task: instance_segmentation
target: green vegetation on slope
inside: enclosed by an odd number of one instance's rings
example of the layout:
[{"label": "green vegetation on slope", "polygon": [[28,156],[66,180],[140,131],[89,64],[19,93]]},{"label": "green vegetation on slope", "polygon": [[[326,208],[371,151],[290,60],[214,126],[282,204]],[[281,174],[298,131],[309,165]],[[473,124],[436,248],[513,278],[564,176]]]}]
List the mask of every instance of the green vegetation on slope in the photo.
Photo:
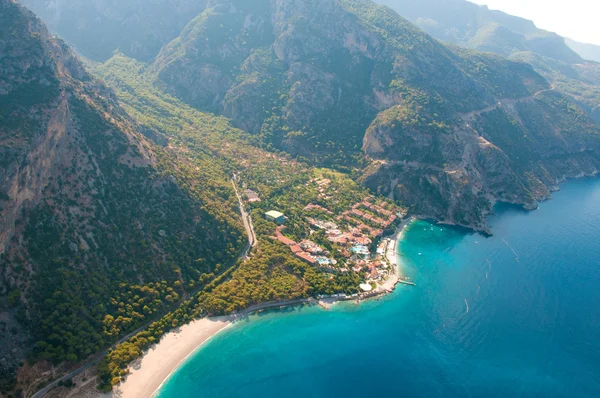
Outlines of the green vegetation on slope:
[{"label": "green vegetation on slope", "polygon": [[538,29],[533,22],[474,4],[466,0],[447,1],[443,0],[427,0],[416,2],[408,0],[377,0],[377,2],[390,7],[437,39],[480,51],[496,53],[511,59],[529,63],[559,91],[569,95],[600,125],[600,64],[585,61],[569,47],[577,44],[554,33]]},{"label": "green vegetation on slope", "polygon": [[[245,243],[236,197],[230,184],[228,171],[205,155],[194,158],[184,156],[174,148],[153,146],[139,134],[131,118],[122,111],[107,88],[90,77],[64,44],[50,36],[43,25],[31,13],[12,1],[0,0],[0,71],[1,94],[0,129],[1,218],[0,231],[0,305],[3,313],[9,314],[7,329],[17,330],[33,361],[46,360],[54,364],[80,362],[170,309],[184,297],[202,287],[234,265]],[[13,339],[7,332],[0,335],[0,347],[10,369],[22,358],[20,353],[10,352]],[[13,385],[2,380],[3,391]]]},{"label": "green vegetation on slope", "polygon": [[[21,99],[34,98],[24,84],[26,95],[16,97],[23,106],[1,115],[6,124],[14,112],[29,123],[39,123],[51,142],[63,136],[55,165],[44,177],[36,205],[22,211],[24,221],[16,220],[17,234],[2,264],[14,281],[3,293],[34,331],[36,356],[57,362],[79,360],[172,309],[183,299],[182,305],[109,354],[100,369],[103,389],[108,389],[125,375],[127,364],[168,330],[201,315],[229,313],[264,300],[296,298],[335,292],[355,292],[359,277],[353,273],[326,274],[297,260],[287,248],[271,239],[276,225],[262,220],[264,210],[281,210],[290,218],[284,234],[298,241],[309,236],[337,256],[337,246],[328,244],[322,232],[311,235],[305,218],[312,216],[346,224],[329,213],[305,207],[316,204],[339,214],[369,194],[348,175],[311,168],[312,163],[350,172],[374,191],[412,205],[412,212],[482,229],[494,199],[531,206],[561,177],[592,171],[598,166],[598,133],[584,113],[563,96],[547,93],[551,86],[526,63],[442,45],[390,10],[365,0],[310,2],[230,0],[236,7],[224,7],[220,0],[191,21],[178,38],[163,48],[153,65],[146,65],[118,53],[107,62],[93,68],[117,94],[119,105],[104,88],[77,75],[59,85],[66,97],[52,96],[40,106]],[[256,190],[263,201],[251,205],[259,242],[250,261],[235,262],[245,242],[230,178],[235,174],[241,186]],[[8,131],[12,166],[31,150],[26,134],[17,138],[12,127]],[[331,179],[327,193],[319,192],[311,182],[315,178]],[[13,187],[1,186],[2,202],[13,203]],[[54,109],[69,109],[65,117],[41,118]],[[13,181],[43,174],[39,166]],[[33,259],[34,278],[29,278],[28,260]],[[38,181],[30,180],[18,186],[35,187]],[[86,336],[92,336],[90,346],[82,344]],[[152,146],[138,131],[157,144]],[[23,290],[21,298],[11,292]]]},{"label": "green vegetation on slope", "polygon": [[[108,390],[126,374],[128,364],[170,329],[199,316],[226,314],[242,310],[252,305],[267,301],[311,297],[319,294],[356,293],[361,279],[357,273],[327,274],[297,259],[288,248],[270,238],[274,235],[275,225],[262,219],[265,209],[279,208],[289,216],[288,229],[306,235],[305,206],[311,202],[330,206],[333,211],[345,210],[352,204],[364,198],[369,193],[346,175],[326,170],[316,170],[286,156],[267,152],[252,145],[257,139],[231,127],[226,119],[191,108],[153,86],[147,70],[143,64],[118,53],[113,58],[94,70],[114,88],[123,107],[143,128],[169,138],[168,145],[181,162],[200,162],[207,158],[233,173],[247,186],[259,192],[262,202],[253,205],[252,215],[258,240],[258,246],[250,260],[238,263],[236,268],[228,271],[206,286],[195,285],[202,288],[198,294],[136,336],[112,350],[99,368],[102,390]],[[306,183],[316,176],[325,176],[333,180],[331,190],[336,193],[334,200],[326,203],[319,199],[316,189],[304,187]]]}]

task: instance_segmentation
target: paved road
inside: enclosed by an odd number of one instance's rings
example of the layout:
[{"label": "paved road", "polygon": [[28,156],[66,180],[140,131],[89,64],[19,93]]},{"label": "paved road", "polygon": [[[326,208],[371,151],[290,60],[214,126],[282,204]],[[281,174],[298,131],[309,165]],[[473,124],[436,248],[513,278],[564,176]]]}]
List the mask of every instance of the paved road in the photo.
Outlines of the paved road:
[{"label": "paved road", "polygon": [[[148,325],[139,328],[122,338],[112,346],[99,354],[86,364],[49,384],[45,387],[34,394],[31,398],[42,398],[52,390],[58,387],[60,382],[64,382],[80,374],[91,367],[99,363],[109,351],[138,333],[145,329]],[[311,298],[303,298],[297,299],[267,302],[254,305],[234,315],[237,320],[258,311],[269,309],[294,306],[303,304],[316,302]]]},{"label": "paved road", "polygon": [[239,202],[240,213],[241,213],[243,224],[246,230],[248,237],[248,243],[246,247],[243,252],[241,257],[246,260],[249,258],[249,253],[252,248],[257,244],[257,241],[254,230],[251,216],[246,212],[244,207],[242,198],[238,190],[235,182],[236,176],[234,175],[231,180],[233,187]]},{"label": "paved road", "polygon": [[110,350],[114,349],[117,345],[121,344],[142,331],[148,327],[151,323],[156,321],[174,308],[171,308],[170,310],[162,314],[160,317],[156,318],[120,339],[110,347],[101,353],[97,355],[91,360],[85,364],[51,383],[32,395],[32,398],[42,398],[53,389],[58,387],[61,382],[65,382],[80,374],[91,367],[97,364],[108,354]]},{"label": "paved road", "polygon": [[511,106],[517,103],[522,102],[532,101],[541,94],[547,92],[554,91],[554,85],[550,88],[541,90],[530,96],[514,99],[507,98],[498,100],[498,102],[485,108],[467,113],[461,114],[462,121],[468,122],[476,116],[486,113],[503,106]]}]

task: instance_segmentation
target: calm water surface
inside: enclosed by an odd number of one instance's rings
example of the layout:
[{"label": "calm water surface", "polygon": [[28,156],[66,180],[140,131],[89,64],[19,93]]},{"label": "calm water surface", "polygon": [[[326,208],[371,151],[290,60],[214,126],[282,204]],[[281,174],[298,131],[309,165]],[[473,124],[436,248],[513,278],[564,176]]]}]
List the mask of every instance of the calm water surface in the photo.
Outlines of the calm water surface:
[{"label": "calm water surface", "polygon": [[600,179],[569,182],[537,211],[528,213],[504,205],[490,220],[495,235],[491,238],[421,222],[411,224],[398,251],[406,271],[418,287],[399,287],[395,293],[380,301],[357,305],[344,304],[329,312],[316,308],[296,309],[252,317],[220,334],[188,360],[166,383],[159,394],[161,398],[208,397],[360,397],[374,394],[395,397],[600,397]]}]

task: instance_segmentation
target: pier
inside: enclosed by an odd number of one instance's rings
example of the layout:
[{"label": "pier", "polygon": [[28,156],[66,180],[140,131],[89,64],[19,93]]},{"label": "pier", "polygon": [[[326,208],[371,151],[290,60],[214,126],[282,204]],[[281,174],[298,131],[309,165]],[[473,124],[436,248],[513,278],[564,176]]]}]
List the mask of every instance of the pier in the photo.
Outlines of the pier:
[{"label": "pier", "polygon": [[416,287],[417,285],[413,282],[408,281],[404,280],[400,280],[397,282],[403,284],[407,285],[414,286]]}]

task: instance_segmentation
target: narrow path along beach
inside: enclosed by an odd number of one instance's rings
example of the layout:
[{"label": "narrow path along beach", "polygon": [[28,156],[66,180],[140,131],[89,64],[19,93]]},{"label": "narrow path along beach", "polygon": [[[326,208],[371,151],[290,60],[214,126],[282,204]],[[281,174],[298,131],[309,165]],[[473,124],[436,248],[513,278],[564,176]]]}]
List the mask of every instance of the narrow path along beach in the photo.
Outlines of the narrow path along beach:
[{"label": "narrow path along beach", "polygon": [[159,343],[153,346],[139,359],[130,365],[130,373],[123,382],[116,386],[111,396],[117,398],[148,398],[153,396],[168,378],[189,356],[202,347],[204,343],[238,319],[242,319],[252,313],[265,310],[305,304],[315,302],[309,298],[302,298],[289,300],[268,302],[254,305],[239,313],[227,316],[199,319],[174,330],[162,337]]},{"label": "narrow path along beach", "polygon": [[[194,321],[167,334],[154,346],[130,367],[130,373],[125,380],[116,387],[112,394],[113,397],[126,398],[145,398],[152,397],[173,372],[192,354],[199,349],[212,337],[230,325],[237,319],[244,317],[253,312],[273,308],[311,303],[315,304],[317,300],[305,299],[299,299],[278,302],[264,303],[252,306],[241,313],[233,315],[213,318],[205,318]],[[393,274],[386,282],[379,286],[376,292],[382,294],[392,291],[402,276],[402,271],[397,259],[396,248],[406,227],[413,219],[407,219],[400,226],[388,245],[385,255],[394,269]],[[332,299],[325,308],[340,301],[339,299]],[[322,304],[327,300],[321,300]]]}]

